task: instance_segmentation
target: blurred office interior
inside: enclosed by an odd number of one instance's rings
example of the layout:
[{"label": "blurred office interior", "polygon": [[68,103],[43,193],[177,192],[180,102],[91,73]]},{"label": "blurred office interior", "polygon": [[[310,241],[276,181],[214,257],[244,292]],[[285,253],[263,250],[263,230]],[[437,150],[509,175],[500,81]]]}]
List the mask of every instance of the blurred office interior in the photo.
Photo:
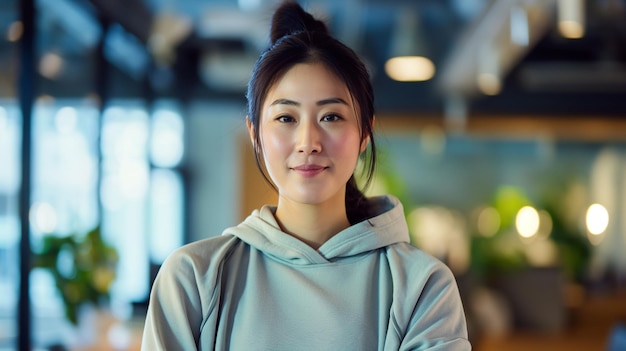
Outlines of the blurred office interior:
[{"label": "blurred office interior", "polygon": [[[471,341],[476,351],[525,350],[625,350],[626,314],[626,0],[312,0],[300,2],[308,9],[326,19],[333,33],[362,56],[371,71],[376,97],[379,168],[369,194],[392,193],[404,202],[413,244],[443,260],[455,272],[464,302]],[[151,282],[167,254],[183,244],[215,235],[246,217],[254,207],[274,201],[275,195],[257,173],[244,120],[246,83],[255,60],[268,43],[268,26],[275,0],[1,0],[0,11],[0,350],[137,350]]]}]

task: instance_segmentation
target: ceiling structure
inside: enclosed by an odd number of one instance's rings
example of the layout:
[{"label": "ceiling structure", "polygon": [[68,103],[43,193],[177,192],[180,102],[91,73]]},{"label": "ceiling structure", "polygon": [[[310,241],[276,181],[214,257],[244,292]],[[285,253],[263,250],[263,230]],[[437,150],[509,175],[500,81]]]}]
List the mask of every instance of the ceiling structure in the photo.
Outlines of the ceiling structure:
[{"label": "ceiling structure", "polygon": [[[579,115],[599,114],[626,117],[626,0],[320,0],[300,1],[305,8],[325,18],[333,33],[363,57],[372,73],[378,111],[416,114],[463,114],[468,112],[506,114],[556,114]],[[82,97],[94,92],[98,52],[102,52],[109,72],[106,76],[112,97],[155,96],[170,96],[182,98],[227,99],[243,100],[245,84],[254,61],[266,46],[271,12],[277,0],[37,0],[36,28],[38,60],[39,94],[63,97]],[[394,43],[403,38],[412,38],[416,49],[434,61],[437,70],[433,79],[423,82],[398,82],[389,78],[384,71],[385,61],[393,55]],[[18,0],[7,0],[0,3],[0,31],[5,31],[7,39],[0,42],[0,98],[16,96],[17,44],[11,41],[19,15]],[[583,4],[584,35],[577,39],[567,39],[559,30],[563,2]],[[403,14],[413,14],[416,26],[399,26]]]}]

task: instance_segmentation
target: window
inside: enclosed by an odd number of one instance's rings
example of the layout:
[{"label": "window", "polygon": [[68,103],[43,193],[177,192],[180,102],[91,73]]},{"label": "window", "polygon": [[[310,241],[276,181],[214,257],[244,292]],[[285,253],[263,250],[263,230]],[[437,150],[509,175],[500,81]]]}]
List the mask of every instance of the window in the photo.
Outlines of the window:
[{"label": "window", "polygon": [[0,234],[0,284],[0,290],[3,296],[0,300],[0,348],[12,346],[17,335],[15,320],[18,292],[19,270],[18,264],[19,260],[19,245],[20,227],[18,217],[18,197],[20,177],[19,168],[20,157],[19,159],[21,124],[19,111],[13,103],[7,102],[0,102]]},{"label": "window", "polygon": [[[62,236],[87,232],[100,224],[105,240],[117,249],[119,256],[117,275],[111,294],[113,308],[122,307],[122,313],[127,313],[132,303],[147,300],[150,286],[150,264],[159,265],[172,250],[184,244],[183,226],[184,182],[179,168],[184,154],[184,128],[181,114],[172,106],[155,108],[151,115],[140,101],[115,102],[102,113],[94,106],[82,100],[47,100],[38,102],[33,109],[33,147],[30,221],[32,248],[37,251],[44,236],[50,234]],[[0,285],[4,295],[0,302],[0,348],[14,346],[16,335],[16,312],[19,275],[19,229],[18,198],[20,186],[20,112],[15,102],[2,102],[0,108],[0,230]],[[70,344],[81,334],[65,320],[62,301],[49,272],[35,268],[31,275],[31,300],[33,315],[33,336],[35,345],[44,346],[59,342]]]}]

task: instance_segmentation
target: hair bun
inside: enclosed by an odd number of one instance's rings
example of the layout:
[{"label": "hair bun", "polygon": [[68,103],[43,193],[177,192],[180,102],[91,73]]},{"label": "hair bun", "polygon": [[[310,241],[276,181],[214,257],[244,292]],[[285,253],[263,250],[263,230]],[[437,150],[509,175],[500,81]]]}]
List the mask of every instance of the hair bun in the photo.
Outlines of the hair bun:
[{"label": "hair bun", "polygon": [[307,12],[295,1],[288,1],[281,4],[276,10],[272,18],[271,33],[271,42],[273,45],[276,41],[284,36],[303,31],[308,32],[313,32],[328,33],[328,30],[325,24],[321,21],[314,18],[311,14]]}]

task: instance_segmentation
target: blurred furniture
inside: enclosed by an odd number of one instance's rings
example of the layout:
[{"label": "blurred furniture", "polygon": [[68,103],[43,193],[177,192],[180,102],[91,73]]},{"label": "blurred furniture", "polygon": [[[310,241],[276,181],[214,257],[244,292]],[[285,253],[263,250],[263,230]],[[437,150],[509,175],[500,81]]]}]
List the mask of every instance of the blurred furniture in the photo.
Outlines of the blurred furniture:
[{"label": "blurred furniture", "polygon": [[557,350],[580,351],[605,351],[626,350],[624,344],[626,340],[626,327],[620,323],[626,320],[626,289],[615,292],[594,294],[586,297],[581,306],[569,312],[568,326],[562,331],[556,332],[541,332],[522,330],[515,330],[510,334],[500,337],[481,337],[473,345],[475,351],[499,351],[503,350],[512,351],[553,351]]}]

